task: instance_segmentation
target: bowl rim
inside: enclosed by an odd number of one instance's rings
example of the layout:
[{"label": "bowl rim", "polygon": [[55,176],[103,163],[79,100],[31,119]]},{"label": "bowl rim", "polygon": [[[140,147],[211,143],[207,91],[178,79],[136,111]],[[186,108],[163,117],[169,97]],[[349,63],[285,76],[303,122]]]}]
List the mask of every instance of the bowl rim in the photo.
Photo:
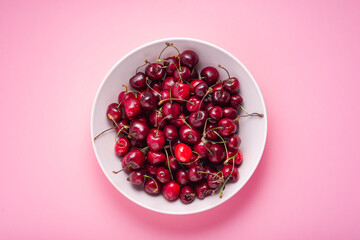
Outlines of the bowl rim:
[{"label": "bowl rim", "polygon": [[[216,207],[222,204],[230,199],[238,192],[239,192],[250,179],[254,173],[258,166],[261,160],[264,151],[267,138],[267,127],[268,129],[267,114],[266,107],[264,99],[259,87],[253,76],[243,63],[230,53],[222,48],[214,44],[201,40],[192,38],[180,37],[173,37],[169,38],[165,38],[149,42],[142,45],[138,47],[131,51],[116,62],[113,66],[107,73],[103,79],[96,93],[93,103],[91,114],[90,128],[91,136],[92,143],[96,158],[103,172],[106,177],[117,190],[127,198],[138,205],[149,210],[160,213],[174,215],[186,215],[200,213]],[[240,186],[238,190],[231,193],[228,193],[227,198],[213,205],[207,206],[199,210],[195,210],[180,212],[173,212],[162,210],[156,209],[149,206],[143,205],[123,191],[119,188],[117,186],[108,175],[105,168],[100,160],[99,155],[95,146],[93,127],[94,123],[94,115],[96,103],[98,102],[99,95],[105,83],[108,78],[119,65],[128,57],[134,53],[140,50],[149,46],[165,42],[178,41],[182,41],[197,42],[214,48],[228,55],[242,67],[248,75],[252,81],[260,97],[261,103],[264,109],[264,116],[263,118],[265,122],[264,133],[264,138],[261,144],[261,152],[259,158],[254,167],[251,171],[248,179]]]}]

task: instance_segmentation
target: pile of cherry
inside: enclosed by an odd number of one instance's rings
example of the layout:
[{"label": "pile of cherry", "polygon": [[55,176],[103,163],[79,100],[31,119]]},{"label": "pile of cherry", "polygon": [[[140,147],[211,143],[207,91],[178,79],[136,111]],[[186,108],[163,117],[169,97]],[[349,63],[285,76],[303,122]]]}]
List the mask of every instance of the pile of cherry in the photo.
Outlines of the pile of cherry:
[{"label": "pile of cherry", "polygon": [[[143,186],[146,192],[150,194],[157,194],[161,192],[167,200],[172,201],[178,198],[184,203],[191,203],[197,197],[202,199],[218,191],[221,198],[226,184],[232,182],[236,182],[239,178],[239,167],[243,160],[243,155],[239,148],[241,141],[238,135],[240,117],[253,116],[264,116],[257,113],[248,114],[241,105],[244,99],[238,94],[240,85],[237,77],[231,77],[225,68],[218,66],[226,71],[228,75],[228,79],[220,80],[218,70],[211,66],[203,68],[199,74],[195,67],[199,60],[198,54],[191,50],[181,52],[171,43],[166,43],[166,47],[161,52],[156,61],[152,63],[146,60],[144,65],[136,69],[136,74],[130,78],[129,83],[133,90],[128,90],[126,84],[124,91],[120,92],[117,103],[110,104],[107,109],[106,116],[115,126],[105,131],[116,128],[115,152],[121,159],[122,169],[118,171],[112,171],[116,174],[122,171],[127,172],[130,183]],[[179,55],[161,59],[162,54],[167,47],[175,48]],[[145,67],[145,73],[138,71],[141,67]],[[238,115],[242,109],[245,115]]]}]

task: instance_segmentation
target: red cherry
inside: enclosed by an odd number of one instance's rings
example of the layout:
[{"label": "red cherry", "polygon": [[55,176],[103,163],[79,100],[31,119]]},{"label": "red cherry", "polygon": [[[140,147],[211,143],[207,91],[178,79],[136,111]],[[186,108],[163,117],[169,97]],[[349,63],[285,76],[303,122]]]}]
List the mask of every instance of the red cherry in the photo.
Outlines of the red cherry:
[{"label": "red cherry", "polygon": [[205,142],[201,141],[199,142],[193,146],[193,150],[197,153],[198,153],[199,157],[203,159],[207,157],[208,157],[209,151],[207,150],[210,146],[210,144],[208,142],[204,143]]},{"label": "red cherry", "polygon": [[202,70],[200,74],[202,78],[206,83],[210,86],[214,85],[217,81],[219,77],[219,73],[217,69],[213,67],[207,67],[203,69]]},{"label": "red cherry", "polygon": [[166,157],[164,153],[160,152],[156,152],[149,150],[147,153],[147,160],[150,164],[157,165],[161,164],[161,163],[165,162]]},{"label": "red cherry", "polygon": [[183,143],[179,143],[175,148],[175,155],[176,159],[180,161],[181,162],[186,163],[190,161],[192,155],[192,151],[190,147],[187,145]]},{"label": "red cherry", "polygon": [[140,171],[133,171],[129,174],[129,178],[128,178],[131,183],[135,185],[142,185],[144,182],[144,177],[142,172]]},{"label": "red cherry", "polygon": [[119,138],[116,143],[115,146],[115,151],[116,155],[121,156],[122,156],[128,153],[130,149],[130,141],[126,138]]},{"label": "red cherry", "polygon": [[203,83],[207,84],[202,80],[200,79],[196,79],[190,82],[190,87],[191,93],[194,93],[195,88],[198,84]]},{"label": "red cherry", "polygon": [[211,144],[209,148],[211,152],[210,154],[209,152],[209,161],[213,163],[220,163],[225,160],[226,156],[225,148],[222,145],[218,144]]},{"label": "red cherry", "polygon": [[147,181],[146,182],[144,186],[145,191],[150,194],[158,194],[161,190],[161,186],[160,182],[155,179],[151,178]]},{"label": "red cherry", "polygon": [[164,115],[170,120],[174,120],[174,119],[178,118],[181,112],[181,105],[179,103],[175,103],[177,102],[170,104],[172,103],[168,102],[163,105],[163,110],[162,110]]},{"label": "red cherry", "polygon": [[198,63],[199,59],[198,55],[193,51],[191,50],[184,50],[180,55],[180,61],[182,66],[185,66],[191,69]]},{"label": "red cherry", "polygon": [[165,198],[170,201],[173,201],[177,199],[180,193],[180,185],[174,181],[170,181],[172,182],[169,182],[163,186],[162,192]]},{"label": "red cherry", "polygon": [[147,89],[146,88],[146,75],[144,73],[140,72],[130,78],[129,82],[131,86],[132,87],[137,90],[140,91]]},{"label": "red cherry", "polygon": [[185,119],[185,115],[182,113],[180,113],[179,117],[176,119],[171,120],[170,123],[174,126],[178,128],[180,128],[184,125],[185,125],[184,121]]},{"label": "red cherry", "polygon": [[231,119],[227,118],[223,118],[218,122],[218,126],[222,128],[218,129],[219,134],[224,137],[227,137],[235,133],[237,129],[237,127],[235,123]]},{"label": "red cherry", "polygon": [[146,141],[150,149],[151,150],[157,152],[161,150],[165,145],[165,138],[163,135],[162,131],[155,129],[151,129],[148,136],[147,137]]},{"label": "red cherry", "polygon": [[176,172],[176,180],[179,184],[184,185],[188,184],[190,181],[188,177],[188,173],[185,170],[181,169]]},{"label": "red cherry", "polygon": [[212,189],[208,186],[207,181],[202,181],[200,182],[195,185],[195,189],[196,195],[199,199],[203,199],[208,196],[212,194]]},{"label": "red cherry", "polygon": [[207,182],[210,188],[215,189],[217,189],[223,181],[224,178],[223,178],[222,174],[216,173],[218,172],[214,172],[207,175]]},{"label": "red cherry", "polygon": [[170,167],[171,170],[175,172],[176,171],[179,169],[179,165],[178,160],[174,157],[170,155],[168,159],[165,160],[165,165],[168,169]]},{"label": "red cherry", "polygon": [[232,120],[236,119],[238,115],[237,112],[234,108],[230,107],[226,107],[224,108],[223,109],[223,114],[224,118],[228,118]]},{"label": "red cherry", "polygon": [[179,134],[180,138],[180,140],[183,142],[191,144],[195,144],[199,142],[201,140],[201,136],[200,132],[197,129],[193,128],[188,127],[190,126],[184,125],[180,128]]},{"label": "red cherry", "polygon": [[125,166],[129,166],[132,169],[139,169],[143,167],[145,162],[145,156],[143,152],[142,152],[138,149],[134,149],[132,150],[123,157]]},{"label": "red cherry", "polygon": [[203,104],[200,99],[194,96],[192,96],[191,98],[190,96],[189,102],[186,102],[185,107],[186,105],[186,109],[190,112],[194,112],[198,111],[198,110],[203,108]]},{"label": "red cherry", "polygon": [[169,76],[173,75],[175,71],[179,68],[179,62],[178,58],[174,57],[169,57],[165,59],[167,61],[164,61],[164,65],[167,66],[166,70],[166,74]]},{"label": "red cherry", "polygon": [[122,91],[122,93],[121,91],[118,97],[118,101],[120,104],[120,106],[123,106],[123,104],[125,101],[126,100],[130,98],[135,98],[135,95],[131,92],[126,91]]},{"label": "red cherry", "polygon": [[238,168],[232,165],[232,164],[228,164],[223,166],[222,171],[225,179],[231,176],[228,181],[231,182],[236,182],[239,178],[239,173]]},{"label": "red cherry", "polygon": [[171,76],[166,78],[165,79],[162,84],[162,90],[169,90],[169,92],[171,88],[176,82],[176,81],[174,77]]},{"label": "red cherry", "polygon": [[184,100],[188,100],[190,97],[190,89],[189,85],[185,83],[177,82],[172,86],[171,91],[172,97],[175,98]]},{"label": "red cherry", "polygon": [[237,110],[240,105],[242,104],[243,100],[243,98],[239,95],[231,95],[230,100],[230,106],[235,109]]},{"label": "red cherry", "polygon": [[230,149],[238,149],[241,143],[241,140],[239,136],[235,134],[233,135],[232,135],[228,138],[227,147]]},{"label": "red cherry", "polygon": [[196,195],[194,189],[190,186],[183,186],[180,191],[180,195],[179,197],[182,203],[188,204],[194,201]]},{"label": "red cherry", "polygon": [[163,167],[159,167],[158,169],[157,167],[156,176],[157,180],[158,180],[162,183],[168,183],[171,179],[171,174],[169,170],[167,168]]},{"label": "red cherry", "polygon": [[165,73],[165,71],[162,64],[157,63],[154,63],[150,64],[146,67],[145,72],[149,79],[153,81],[159,81],[164,77]]},{"label": "red cherry", "polygon": [[235,77],[233,77],[228,79],[223,82],[223,88],[228,91],[228,92],[232,94],[236,94],[239,90],[240,89],[240,85],[239,80]]},{"label": "red cherry", "polygon": [[190,168],[189,168],[188,172],[188,176],[190,181],[195,182],[199,181],[205,176],[204,171],[204,169],[200,166],[194,166]]},{"label": "red cherry", "polygon": [[122,116],[122,111],[121,107],[117,108],[118,104],[117,103],[113,103],[108,106],[106,114],[108,119],[112,122],[115,121],[115,122],[119,122],[121,120]]},{"label": "red cherry", "polygon": [[137,117],[141,112],[141,108],[140,101],[136,98],[128,98],[128,99],[124,101],[124,106],[125,116],[129,119],[133,119]]}]

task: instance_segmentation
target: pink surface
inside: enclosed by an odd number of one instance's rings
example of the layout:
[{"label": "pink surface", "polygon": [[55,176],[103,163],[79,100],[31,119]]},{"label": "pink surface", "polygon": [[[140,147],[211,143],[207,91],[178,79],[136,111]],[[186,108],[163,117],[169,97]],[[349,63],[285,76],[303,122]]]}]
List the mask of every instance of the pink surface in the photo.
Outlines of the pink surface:
[{"label": "pink surface", "polygon": [[[0,239],[100,239],[185,239],[234,239],[235,234],[240,239],[359,239],[360,205],[359,183],[360,179],[359,126],[360,26],[359,1],[191,1],[185,0],[180,2],[158,1],[42,1],[0,1],[0,106],[1,112],[0,219]],[[206,212],[188,216],[175,216],[160,214],[141,208],[120,194],[108,181],[98,165],[92,147],[90,135],[90,117],[93,100],[103,78],[116,61],[133,49],[149,41],[174,36],[198,38],[216,44],[232,53],[249,68],[262,90],[268,110],[268,140],[262,160],[254,175],[241,191],[225,204]]]}]

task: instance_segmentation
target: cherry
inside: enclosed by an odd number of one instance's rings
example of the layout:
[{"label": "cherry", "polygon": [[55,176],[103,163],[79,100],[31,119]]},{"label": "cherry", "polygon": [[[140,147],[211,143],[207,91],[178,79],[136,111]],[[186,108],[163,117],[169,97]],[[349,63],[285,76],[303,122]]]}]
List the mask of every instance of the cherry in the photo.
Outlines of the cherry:
[{"label": "cherry", "polygon": [[166,161],[165,160],[165,165],[167,168],[171,167],[169,168],[173,171],[177,171],[179,167],[179,164],[176,158],[170,155]]},{"label": "cherry", "polygon": [[191,93],[194,93],[194,91],[197,85],[201,83],[205,83],[206,84],[203,80],[199,79],[196,79],[190,82],[190,87]]},{"label": "cherry", "polygon": [[182,67],[178,69],[178,70],[174,72],[174,77],[176,81],[182,81],[180,80],[187,82],[190,80],[191,74],[191,70],[190,72],[189,68],[185,67]]},{"label": "cherry", "polygon": [[204,80],[209,86],[214,85],[217,81],[219,77],[219,73],[217,69],[213,67],[205,67],[200,73],[201,76]]},{"label": "cherry", "polygon": [[130,142],[132,147],[138,148],[142,148],[146,146],[146,141],[144,140],[137,140],[133,138],[131,138]]},{"label": "cherry", "polygon": [[195,189],[196,195],[199,199],[203,199],[208,196],[212,194],[212,191],[210,187],[208,186],[207,181],[202,181],[200,182],[195,185]]},{"label": "cherry", "polygon": [[180,185],[174,181],[171,181],[164,185],[162,191],[163,195],[167,200],[172,201],[177,199],[180,193]]},{"label": "cherry", "polygon": [[188,176],[189,180],[193,182],[197,182],[201,180],[204,176],[204,169],[200,166],[195,166],[190,168],[189,168],[188,172]]},{"label": "cherry", "polygon": [[158,111],[153,111],[149,116],[149,120],[152,125],[156,128],[160,125],[160,129],[161,129],[166,126],[166,120],[167,119],[163,120],[164,118],[162,113]]},{"label": "cherry", "polygon": [[205,167],[204,165],[204,171],[207,175],[208,174],[212,173],[217,172],[217,169],[214,167],[210,165],[206,165]]},{"label": "cherry", "polygon": [[[206,135],[206,139],[213,140],[217,139],[218,137],[218,135],[214,132],[218,132],[219,129],[217,129],[214,128],[217,128],[217,126],[213,124],[208,124],[205,130],[206,132],[205,137]],[[211,129],[216,129],[214,130]]]},{"label": "cherry", "polygon": [[122,156],[128,153],[130,149],[130,141],[126,138],[119,138],[116,143],[115,146],[115,151],[116,155],[121,156]]},{"label": "cherry", "polygon": [[243,100],[241,96],[239,95],[231,95],[230,100],[230,106],[235,109],[237,110],[240,105],[242,104]]},{"label": "cherry", "polygon": [[165,139],[169,142],[174,142],[178,140],[178,131],[176,127],[172,125],[166,125],[163,130],[163,132]]},{"label": "cherry", "polygon": [[199,131],[195,129],[193,129],[186,125],[185,125],[181,127],[179,132],[180,140],[183,142],[191,144],[195,144],[199,142],[201,138],[201,135]]},{"label": "cherry", "polygon": [[136,185],[140,185],[144,183],[144,177],[141,171],[132,171],[129,175],[128,179],[132,184]]},{"label": "cherry", "polygon": [[165,71],[162,64],[156,63],[151,63],[146,67],[145,72],[147,77],[151,80],[156,82],[161,80],[164,76],[165,75]]},{"label": "cherry", "polygon": [[166,73],[168,76],[172,76],[174,73],[179,67],[179,62],[178,58],[174,57],[169,57],[165,59],[164,64],[164,65],[168,67],[166,69]]},{"label": "cherry", "polygon": [[188,177],[188,173],[184,170],[183,169],[179,169],[176,173],[176,180],[179,184],[184,185],[188,184],[190,181]]},{"label": "cherry", "polygon": [[146,89],[146,75],[144,73],[140,72],[138,73],[137,73],[132,77],[130,78],[129,82],[131,86],[132,87],[137,90],[140,91]]},{"label": "cherry", "polygon": [[205,82],[201,82],[203,83],[200,83],[195,87],[194,92],[196,97],[200,98],[204,97],[208,90],[209,89],[207,84]]},{"label": "cherry", "polygon": [[145,162],[145,156],[143,152],[138,149],[134,149],[132,150],[124,156],[124,164],[134,170],[139,169],[143,167]]},{"label": "cherry", "polygon": [[235,161],[235,165],[237,166],[241,165],[241,164],[243,160],[243,155],[241,151],[239,150],[238,150],[235,155],[232,156],[236,156],[234,158],[230,158],[228,162],[223,162],[225,163],[229,163],[231,166],[234,160]]},{"label": "cherry", "polygon": [[193,51],[191,50],[185,50],[187,51],[183,51],[180,55],[180,59],[181,65],[185,66],[191,69],[198,63],[199,59],[198,55]]},{"label": "cherry", "polygon": [[161,83],[157,82],[152,82],[151,85],[151,92],[156,96],[160,96],[160,93],[162,89],[162,87]]},{"label": "cherry", "polygon": [[150,164],[154,165],[158,165],[164,162],[165,162],[166,158],[165,154],[161,152],[156,152],[149,150],[147,153],[147,160]]},{"label": "cherry", "polygon": [[232,120],[236,119],[238,115],[236,110],[234,108],[230,107],[225,107],[224,109],[223,107],[223,112],[224,118],[228,118]]},{"label": "cherry", "polygon": [[140,103],[143,109],[148,110],[152,110],[156,108],[158,103],[158,99],[152,92],[148,91],[147,91],[142,94],[142,98],[140,99]]},{"label": "cherry", "polygon": [[228,139],[227,143],[227,147],[230,149],[238,149],[241,143],[241,140],[239,136],[235,134],[233,135],[231,135]]},{"label": "cherry", "polygon": [[141,112],[141,106],[140,101],[136,98],[129,98],[124,101],[124,107],[125,115],[128,119],[132,119],[137,117]]},{"label": "cherry", "polygon": [[122,105],[123,107],[123,103],[126,102],[124,101],[130,98],[135,98],[135,96],[132,92],[128,92],[127,90],[125,91],[120,92],[119,96],[118,97],[118,101],[121,107]]},{"label": "cherry", "polygon": [[230,95],[227,91],[223,90],[215,90],[212,95],[212,99],[215,104],[224,106],[228,104],[230,100]]},{"label": "cherry", "polygon": [[197,69],[195,68],[193,68],[191,72],[191,76],[190,79],[193,80],[200,78],[199,77],[199,73]]},{"label": "cherry", "polygon": [[171,95],[170,97],[170,91],[168,90],[162,90],[161,93],[160,99],[165,101],[162,102],[164,103],[169,102],[171,101],[166,99],[170,99]]},{"label": "cherry", "polygon": [[195,197],[195,193],[194,189],[190,186],[185,186],[181,188],[179,197],[182,203],[188,204],[194,201]]},{"label": "cherry", "polygon": [[212,108],[211,109],[209,112],[209,117],[210,117],[216,121],[216,122],[220,120],[223,116],[223,110],[220,106],[216,106]]},{"label": "cherry", "polygon": [[223,178],[222,174],[221,174],[214,172],[207,175],[207,183],[209,187],[213,189],[217,189],[223,181],[224,178]]},{"label": "cherry", "polygon": [[191,98],[190,96],[189,102],[186,102],[185,107],[186,105],[186,109],[190,112],[195,112],[199,110],[200,108],[201,110],[203,106],[203,102],[202,104],[201,100],[194,96],[192,96]]},{"label": "cherry", "polygon": [[125,163],[124,158],[122,159],[121,160],[122,169],[121,170],[117,172],[113,171],[113,173],[117,174],[119,172],[124,171],[125,173],[129,173],[133,171],[133,169],[129,167],[129,165]]},{"label": "cherry", "polygon": [[157,152],[161,150],[164,147],[165,143],[165,138],[163,135],[162,131],[155,129],[151,129],[148,136],[147,137],[146,141],[150,149],[151,150]]},{"label": "cherry", "polygon": [[175,78],[172,76],[166,78],[165,79],[162,84],[162,90],[169,90],[169,92],[171,88],[176,82]]},{"label": "cherry", "polygon": [[166,183],[171,181],[171,175],[170,171],[166,168],[164,167],[160,167],[158,168],[157,168],[156,172],[156,176],[157,180],[161,182],[162,183]]},{"label": "cherry", "polygon": [[214,86],[212,86],[212,90],[214,91],[221,90],[223,89],[222,82],[219,83]]},{"label": "cherry", "polygon": [[192,155],[192,151],[190,147],[183,143],[179,143],[175,148],[175,155],[176,159],[180,161],[181,162],[186,163],[190,161]]},{"label": "cherry", "polygon": [[240,85],[239,80],[235,77],[227,79],[223,83],[223,88],[228,91],[228,92],[232,94],[236,94],[239,90],[240,89]]},{"label": "cherry", "polygon": [[218,144],[211,144],[209,148],[211,152],[210,154],[209,152],[209,161],[216,164],[219,163],[220,163],[225,160],[226,156],[225,148],[222,145]]},{"label": "cherry", "polygon": [[213,102],[210,102],[206,104],[204,110],[205,108],[205,110],[209,115],[209,111],[215,106]]},{"label": "cherry", "polygon": [[191,113],[189,116],[188,120],[190,125],[193,127],[198,128],[200,128],[204,126],[207,118],[207,113],[205,111],[201,110],[199,110],[199,111]]},{"label": "cherry", "polygon": [[160,182],[159,182],[155,179],[151,178],[144,184],[144,188],[147,193],[152,194],[156,194],[160,192],[161,190],[161,186]]},{"label": "cherry", "polygon": [[[116,128],[117,126],[116,131],[117,132],[115,133],[120,134],[124,133],[124,129],[128,127],[130,123],[128,119],[125,118],[121,120],[117,123]],[[120,130],[120,133],[119,132]]]},{"label": "cherry", "polygon": [[185,115],[182,113],[180,113],[179,117],[176,119],[171,120],[170,123],[174,126],[178,128],[183,127],[181,126],[185,125],[184,121],[185,119]]},{"label": "cherry", "polygon": [[228,164],[223,166],[221,171],[222,171],[223,174],[225,179],[229,177],[230,177],[228,181],[231,182],[236,182],[239,178],[239,173],[238,168],[233,166],[232,164]]},{"label": "cherry", "polygon": [[211,145],[207,142],[199,141],[201,142],[199,142],[193,146],[193,150],[199,155],[199,157],[203,159],[208,157],[209,152],[208,150],[210,146]]},{"label": "cherry", "polygon": [[228,118],[223,118],[218,122],[218,126],[223,128],[218,129],[219,134],[224,137],[227,137],[235,133],[237,129],[237,127],[233,120],[232,120]]},{"label": "cherry", "polygon": [[144,169],[146,174],[148,174],[152,176],[155,176],[156,174],[157,166],[150,164],[145,164],[145,165]]},{"label": "cherry", "polygon": [[200,166],[199,161],[200,163],[199,158],[199,156],[195,154],[193,154],[189,162],[189,163],[186,164],[186,165],[188,168],[189,169],[193,167]]},{"label": "cherry", "polygon": [[149,132],[149,128],[146,122],[139,120],[135,120],[137,121],[133,121],[131,125],[130,124],[129,135],[132,137],[137,140],[142,140],[146,139],[147,136]]},{"label": "cherry", "polygon": [[171,91],[172,97],[179,99],[186,100],[188,100],[190,97],[190,89],[189,85],[185,83],[178,82],[173,85],[175,86],[172,86]]},{"label": "cherry", "polygon": [[172,103],[168,102],[163,105],[163,110],[162,110],[164,115],[165,115],[167,119],[172,120],[173,120],[179,117],[181,110],[181,105],[178,103]]},{"label": "cherry", "polygon": [[117,109],[118,105],[117,103],[113,103],[108,106],[106,114],[108,119],[112,122],[115,121],[115,122],[119,122],[121,120],[122,116],[122,109],[120,107],[118,108]]}]

